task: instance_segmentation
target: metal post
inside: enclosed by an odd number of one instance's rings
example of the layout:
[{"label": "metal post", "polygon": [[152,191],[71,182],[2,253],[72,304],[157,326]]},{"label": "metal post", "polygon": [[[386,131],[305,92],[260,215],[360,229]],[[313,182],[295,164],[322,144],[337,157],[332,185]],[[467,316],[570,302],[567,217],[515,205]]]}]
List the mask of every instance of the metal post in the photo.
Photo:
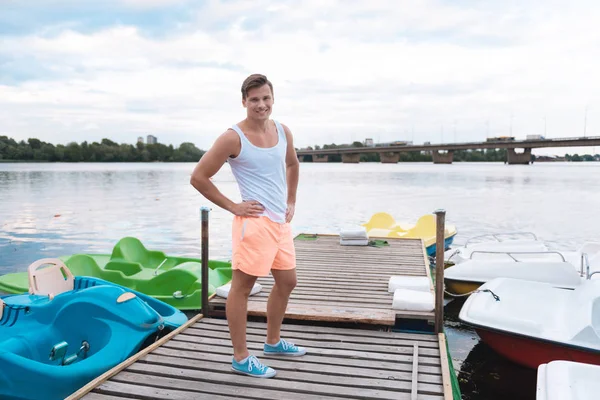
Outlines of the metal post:
[{"label": "metal post", "polygon": [[444,295],[444,262],[445,240],[445,210],[441,209],[435,210],[436,220],[436,276],[435,305],[435,333],[442,333],[444,320],[443,316],[444,312],[444,307],[443,303]]},{"label": "metal post", "polygon": [[201,262],[202,266],[201,277],[201,292],[202,298],[201,311],[204,317],[208,317],[209,311],[208,302],[209,280],[208,276],[209,250],[209,207],[201,207],[201,222],[202,230],[201,235],[202,239],[201,246]]}]

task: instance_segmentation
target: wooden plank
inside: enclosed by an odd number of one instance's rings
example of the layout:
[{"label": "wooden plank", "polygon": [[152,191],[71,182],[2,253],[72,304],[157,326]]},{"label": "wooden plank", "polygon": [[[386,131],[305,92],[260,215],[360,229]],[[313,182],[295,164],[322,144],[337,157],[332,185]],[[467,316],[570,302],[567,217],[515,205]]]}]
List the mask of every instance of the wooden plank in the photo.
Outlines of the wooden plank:
[{"label": "wooden plank", "polygon": [[124,397],[113,395],[95,393],[91,392],[93,393],[89,393],[83,398],[86,400],[131,400],[131,398],[129,397]]},{"label": "wooden plank", "polygon": [[423,260],[424,258],[426,264],[425,267],[426,274],[429,279],[430,287],[430,291],[434,297],[435,300],[435,292],[433,284],[433,280],[431,274],[431,270],[430,265],[429,258],[427,255],[425,246],[422,240],[421,239],[422,246]]},{"label": "wooden plank", "polygon": [[308,253],[313,249],[317,249],[324,254],[338,253],[361,254],[370,254],[379,257],[383,257],[388,254],[411,255],[411,252],[417,251],[421,248],[418,246],[406,246],[400,247],[392,245],[384,247],[364,246],[341,246],[337,243],[324,245],[311,245],[295,243],[295,247],[296,253],[304,254]]},{"label": "wooden plank", "polygon": [[[393,299],[393,294],[386,292],[375,292],[365,293],[362,289],[354,290],[349,290],[333,287],[327,288],[326,291],[321,288],[308,287],[304,286],[305,287],[297,287],[293,290],[292,294],[312,295],[316,295],[325,293],[329,295],[333,295],[338,296],[343,299],[347,297],[357,299],[384,299],[386,300]],[[273,284],[265,284],[261,282],[263,288],[263,292],[268,295],[272,289]]]},{"label": "wooden plank", "polygon": [[296,264],[301,268],[314,266],[322,269],[334,264],[338,266],[350,266],[361,267],[366,271],[373,269],[379,270],[381,268],[389,269],[393,267],[409,269],[423,269],[424,274],[425,262],[420,256],[414,256],[409,258],[390,255],[384,260],[380,260],[369,257],[339,257],[335,256],[329,257],[310,256],[296,257]]},{"label": "wooden plank", "polygon": [[[302,306],[328,306],[333,307],[353,309],[357,311],[364,309],[379,309],[380,311],[389,310],[393,313],[397,311],[391,309],[392,301],[392,297],[387,305],[377,302],[356,302],[350,303],[341,299],[340,300],[328,299],[321,300],[317,299],[303,299],[296,296],[290,299],[288,304],[299,307]],[[254,296],[249,302],[262,304],[266,311],[266,305],[268,298],[267,296]],[[227,303],[223,301],[222,303]]]},{"label": "wooden plank", "polygon": [[[299,290],[292,292],[289,298],[289,302],[299,303],[303,301],[310,302],[314,300],[319,301],[324,301],[334,303],[346,304],[353,307],[360,305],[375,305],[376,307],[387,308],[391,307],[393,298],[391,293],[384,296],[376,297],[368,297],[356,298],[350,295],[340,295],[336,294],[330,295],[327,291],[317,292],[310,292],[306,293]],[[250,297],[249,301],[267,301],[270,293],[265,290],[262,292],[254,295]]]},{"label": "wooden plank", "polygon": [[[391,362],[387,361],[375,360],[344,358],[331,356],[319,355],[310,353],[302,357],[302,362],[308,364],[324,364],[333,366],[350,367],[350,366],[390,372],[403,371],[410,372],[412,367],[412,361],[406,358],[406,362]],[[186,351],[192,353],[197,353],[203,356],[209,354],[224,355],[231,359],[232,353],[231,347],[217,346],[195,343],[171,341],[160,347],[165,349],[180,350]],[[428,374],[441,378],[441,369],[439,365],[423,365],[419,364],[419,372],[422,374]],[[279,356],[261,355],[261,359],[273,361],[282,359]]]},{"label": "wooden plank", "polygon": [[[167,389],[172,388],[188,390],[188,399],[196,399],[197,393],[205,393],[215,395],[227,395],[227,399],[237,398],[254,399],[258,400],[267,399],[279,399],[302,400],[306,399],[315,400],[323,398],[312,394],[292,392],[290,391],[265,388],[255,385],[248,386],[243,384],[233,385],[229,384],[227,377],[239,377],[239,375],[233,375],[231,370],[219,380],[214,381],[206,380],[189,380],[184,377],[168,376],[161,376],[152,374],[148,375],[144,370],[144,373],[127,371],[118,376],[118,381],[124,383],[128,383],[135,379],[135,383],[140,383],[151,386],[158,386]],[[341,399],[341,397],[333,397],[336,399]],[[251,380],[251,378],[246,378],[246,380]]]},{"label": "wooden plank", "polygon": [[[336,273],[354,273],[371,274],[371,272],[366,272],[365,268],[375,268],[378,270],[374,274],[390,276],[399,274],[402,272],[419,272],[425,275],[425,265],[414,266],[414,265],[399,264],[393,267],[388,265],[376,266],[369,264],[368,267],[351,265],[338,264],[339,269]],[[302,265],[297,262],[297,269],[304,271],[313,271],[327,273],[332,273],[332,265],[337,264],[334,260],[330,262],[317,263],[313,262],[308,265]]]},{"label": "wooden plank", "polygon": [[[333,251],[329,253],[325,253],[318,249],[314,249],[309,252],[296,252],[296,260],[307,263],[314,261],[336,261],[334,260],[351,261],[355,265],[359,264],[363,265],[380,264],[391,266],[401,263],[415,263],[422,264],[423,260],[420,249],[413,250],[409,253],[395,253],[377,254],[366,252],[344,252],[341,250],[337,252]],[[354,262],[355,259],[359,262]]]},{"label": "wooden plank", "polygon": [[440,358],[442,374],[444,390],[444,400],[453,400],[452,386],[451,381],[449,366],[449,361],[447,355],[446,348],[446,340],[445,333],[438,333],[439,342]]},{"label": "wooden plank", "polygon": [[384,258],[389,255],[406,256],[414,255],[414,252],[420,251],[420,246],[399,247],[393,246],[376,248],[371,246],[341,246],[338,244],[323,246],[300,245],[296,244],[294,246],[296,254],[303,255],[310,254],[311,251],[317,249],[321,255],[330,255],[336,253],[352,254],[363,255],[368,254],[380,258]]},{"label": "wooden plank", "polygon": [[[317,364],[320,372],[328,375],[351,376],[359,376],[368,378],[411,381],[412,377],[412,368],[402,363],[397,364],[398,368],[394,370],[389,370],[379,369],[378,363],[374,363],[370,369],[368,366],[358,365],[354,366],[339,362],[336,364],[331,364],[329,359],[320,360],[315,356],[313,362],[308,361],[304,358],[296,360],[292,358],[288,359],[283,359],[280,357],[274,357],[270,358],[261,356],[262,360],[271,367],[277,369],[310,372],[315,370],[314,364]],[[186,348],[179,349],[163,347],[157,349],[147,357],[154,354],[180,358],[204,361],[227,363],[231,362],[231,354],[217,354],[200,351],[192,351]],[[441,375],[430,373],[423,373],[419,375],[419,382],[442,385],[442,379]]]},{"label": "wooden plank", "polygon": [[197,315],[188,320],[187,322],[139,352],[133,355],[123,362],[96,378],[66,398],[64,400],[74,400],[79,398],[90,391],[101,383],[107,380],[128,366],[133,364],[139,359],[170,340],[188,327],[193,325],[199,320],[203,318],[203,314],[197,314]]},{"label": "wooden plank", "polygon": [[[282,332],[309,332],[318,333],[341,334],[345,336],[357,336],[371,338],[387,338],[410,339],[421,341],[431,341],[438,345],[439,340],[437,335],[424,333],[422,334],[413,334],[401,332],[392,332],[373,329],[340,328],[336,327],[319,326],[292,324],[284,323],[282,326]],[[221,319],[208,318],[200,320],[193,326],[201,328],[206,324],[228,326],[228,321]],[[260,322],[248,321],[246,326],[250,327],[266,329],[266,325]]]},{"label": "wooden plank", "polygon": [[417,400],[418,396],[418,365],[419,355],[418,344],[414,344],[413,353],[413,358],[412,379],[411,396],[411,400]]},{"label": "wooden plank", "polygon": [[[187,381],[191,381],[195,383],[206,383],[212,381],[217,381],[226,382],[231,385],[238,385],[248,391],[255,389],[274,389],[285,391],[318,395],[341,396],[347,398],[370,399],[376,400],[383,399],[396,400],[402,392],[393,392],[377,388],[367,389],[362,389],[328,384],[279,379],[252,379],[229,372],[225,374],[221,373],[213,373],[205,371],[199,371],[182,368],[142,363],[137,363],[128,367],[128,371],[137,372],[146,375],[155,375],[172,378],[176,378]],[[150,381],[154,381],[154,376],[148,377]],[[406,400],[408,393],[404,392]]]},{"label": "wooden plank", "polygon": [[[348,397],[316,395],[308,393],[285,390],[280,390],[260,387],[260,381],[275,381],[271,380],[248,379],[252,384],[249,389],[246,384],[240,385],[232,385],[227,382],[218,382],[213,384],[180,378],[175,378],[127,372],[124,372],[116,377],[120,381],[108,382],[112,387],[104,387],[105,391],[110,390],[114,392],[125,392],[141,399],[167,399],[171,400],[210,399],[230,399],[234,398],[258,400],[279,400],[283,399],[296,400],[314,400],[321,399],[342,400]],[[431,400],[443,399],[441,396],[431,395],[424,395],[422,399]],[[397,399],[408,399],[408,397],[402,396]],[[135,384],[140,383],[146,386]]]},{"label": "wooden plank", "polygon": [[[308,371],[301,371],[291,368],[281,367],[277,369],[277,376],[281,379],[299,382],[314,383],[347,387],[353,387],[359,389],[368,389],[375,388],[401,392],[410,392],[413,383],[409,380],[397,380],[363,377],[349,370],[343,375],[326,375],[320,365],[312,365],[313,369]],[[226,363],[176,358],[168,356],[150,354],[144,358],[143,363],[173,368],[181,368],[186,370],[203,371],[203,380],[207,382],[224,380],[229,381],[228,377],[231,373],[231,362]],[[436,394],[443,394],[442,385],[418,384],[421,393]]]},{"label": "wooden plank", "polygon": [[[326,342],[315,340],[299,339],[293,343],[311,350],[319,348],[373,352],[385,354],[413,354],[412,344],[406,345],[391,345],[356,343],[337,341],[330,341]],[[203,335],[186,331],[177,336],[177,340],[209,344],[230,346],[231,342],[229,338],[218,337]],[[257,348],[261,351],[265,339],[264,335],[246,334],[248,344],[255,343]],[[420,354],[424,356],[435,357],[439,358],[440,354],[438,348],[422,348]]]},{"label": "wooden plank", "polygon": [[[381,353],[370,351],[359,350],[353,351],[344,349],[322,348],[312,347],[308,349],[311,355],[318,355],[345,358],[361,359],[382,361],[401,362],[412,364],[412,353],[410,350],[408,354],[400,352],[396,353]],[[183,335],[179,335],[171,340],[189,344],[202,344],[214,346],[221,346],[230,350],[231,346],[214,340],[205,340],[201,341],[196,338]],[[424,365],[437,366],[440,362],[440,358],[433,356],[424,356],[418,361]],[[249,351],[255,351],[262,352],[263,348],[263,343],[248,342],[247,346]]]},{"label": "wooden plank", "polygon": [[394,251],[386,251],[382,252],[381,250],[369,251],[362,250],[360,251],[349,251],[345,249],[327,250],[316,248],[301,250],[296,248],[296,255],[299,260],[316,258],[325,259],[335,259],[339,256],[343,259],[349,259],[354,256],[363,261],[370,262],[379,262],[393,265],[398,260],[408,261],[413,260],[422,262],[424,260],[420,257],[422,249],[416,248],[400,252]]},{"label": "wooden plank", "polygon": [[[119,394],[128,395],[127,399],[178,400],[231,400],[231,396],[211,392],[210,390],[216,391],[221,389],[221,385],[216,385],[210,386],[198,384],[190,384],[185,381],[171,379],[167,380],[160,377],[137,374],[131,375],[125,372],[122,372],[111,380],[104,383],[95,389],[95,393],[121,395]],[[129,379],[126,381],[121,381],[125,377]],[[169,382],[172,385],[168,386],[165,381]],[[251,400],[254,397],[244,397]],[[88,399],[87,395],[84,400]],[[257,400],[261,398],[256,397]]]},{"label": "wooden plank", "polygon": [[388,273],[387,271],[367,272],[357,269],[353,271],[344,266],[340,266],[339,270],[332,271],[328,268],[302,268],[300,269],[303,276],[311,276],[313,277],[330,276],[334,273],[336,277],[345,277],[352,278],[361,277],[359,278],[367,277],[372,280],[382,281],[387,282],[392,275],[402,275],[403,272],[412,272],[415,270],[410,268],[402,269],[400,268],[390,269]]},{"label": "wooden plank", "polygon": [[[366,308],[358,310],[354,309],[323,305],[298,305],[290,303],[287,308],[285,316],[286,318],[310,321],[339,322],[348,322],[386,325],[393,326],[395,322],[396,313],[391,310],[372,309]],[[266,303],[262,303],[250,301],[248,304],[248,315],[255,316],[266,316]],[[408,315],[415,315],[416,318],[423,318],[430,314],[417,314],[413,313]],[[226,302],[221,302],[224,308]]]},{"label": "wooden plank", "polygon": [[[281,330],[286,339],[293,340],[297,339],[304,340],[311,340],[320,341],[325,343],[332,342],[352,343],[378,345],[412,346],[415,340],[396,338],[391,337],[387,338],[369,338],[345,335],[341,332],[337,334],[317,333],[285,331]],[[229,330],[227,326],[217,326],[205,324],[200,328],[193,326],[187,329],[184,333],[188,335],[197,336],[208,336],[206,335],[225,337],[229,338]],[[264,338],[265,334],[264,328],[260,328],[246,327],[247,334],[252,335],[257,335]],[[438,342],[418,341],[419,345],[425,348],[433,348],[438,349]]]},{"label": "wooden plank", "polygon": [[[332,252],[330,254],[326,253],[308,254],[310,253],[296,253],[297,264],[302,265],[311,265],[314,263],[321,263],[340,260],[347,264],[365,266],[376,264],[382,267],[388,267],[401,265],[408,266],[415,266],[424,265],[424,261],[421,255],[421,250],[414,249],[410,254],[396,254],[390,253],[385,255],[385,257],[379,257],[378,255],[365,253],[343,254]],[[312,251],[319,251],[319,249],[313,249]]]},{"label": "wooden plank", "polygon": [[[369,289],[380,293],[388,293],[388,282],[374,285],[365,285],[361,283],[345,282],[330,282],[322,280],[305,281],[300,277],[298,277],[298,282],[296,288],[328,288],[352,291],[359,291],[364,293],[368,292]],[[259,279],[258,281],[261,285],[268,282],[272,284],[275,282],[271,281],[267,281]]]},{"label": "wooden plank", "polygon": [[[349,280],[345,278],[341,277],[339,278],[332,274],[321,276],[312,276],[310,275],[304,276],[301,271],[297,271],[297,277],[298,283],[309,282],[321,283],[325,282],[333,284],[337,284],[342,285],[348,283],[354,283],[352,282],[348,282]],[[388,279],[380,279],[365,277],[364,281],[361,277],[360,284],[371,287],[388,288]]]}]

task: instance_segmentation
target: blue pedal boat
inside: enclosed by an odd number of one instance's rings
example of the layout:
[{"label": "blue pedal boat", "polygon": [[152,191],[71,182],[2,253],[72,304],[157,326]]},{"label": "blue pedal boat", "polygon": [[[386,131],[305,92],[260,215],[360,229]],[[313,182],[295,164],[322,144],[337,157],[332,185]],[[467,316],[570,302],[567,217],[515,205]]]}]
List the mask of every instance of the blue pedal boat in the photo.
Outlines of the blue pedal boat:
[{"label": "blue pedal boat", "polygon": [[30,294],[0,296],[0,398],[8,400],[56,400],[65,398],[89,382],[125,360],[170,331],[187,322],[185,314],[175,308],[146,295],[97,278],[81,277],[74,278],[66,266],[59,259],[44,259],[35,262],[29,268]]}]

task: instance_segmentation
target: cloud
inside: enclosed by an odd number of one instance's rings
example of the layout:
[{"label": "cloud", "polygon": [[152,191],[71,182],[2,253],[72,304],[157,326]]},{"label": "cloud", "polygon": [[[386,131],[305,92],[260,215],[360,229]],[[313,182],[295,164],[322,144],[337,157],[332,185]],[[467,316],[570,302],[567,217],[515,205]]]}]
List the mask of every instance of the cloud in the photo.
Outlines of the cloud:
[{"label": "cloud", "polygon": [[153,134],[165,143],[193,142],[206,149],[224,129],[245,117],[240,98],[240,84],[249,73],[263,72],[275,83],[275,116],[293,129],[298,147],[371,138],[382,141],[404,139],[420,142],[483,140],[488,136],[512,133],[517,137],[544,132],[544,118],[548,137],[576,136],[583,133],[584,111],[587,105],[587,135],[600,134],[600,82],[596,77],[600,53],[600,34],[596,28],[600,6],[591,1],[559,2],[509,1],[505,2],[393,1],[247,1],[121,0],[97,6],[87,2],[41,1],[26,6],[12,1],[0,20],[0,93],[0,123],[4,133],[22,140],[30,136],[56,142],[111,139],[121,142],[135,142],[138,135]]}]

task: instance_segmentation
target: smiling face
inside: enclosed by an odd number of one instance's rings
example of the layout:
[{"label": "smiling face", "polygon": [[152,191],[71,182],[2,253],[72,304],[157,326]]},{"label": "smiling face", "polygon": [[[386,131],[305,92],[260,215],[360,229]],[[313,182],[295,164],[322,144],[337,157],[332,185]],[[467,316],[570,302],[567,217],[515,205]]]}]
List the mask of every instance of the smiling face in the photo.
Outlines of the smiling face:
[{"label": "smiling face", "polygon": [[268,84],[261,85],[263,86],[253,88],[248,90],[246,98],[242,100],[243,104],[247,109],[247,115],[249,119],[260,120],[266,120],[270,117],[274,101],[272,92]]}]

